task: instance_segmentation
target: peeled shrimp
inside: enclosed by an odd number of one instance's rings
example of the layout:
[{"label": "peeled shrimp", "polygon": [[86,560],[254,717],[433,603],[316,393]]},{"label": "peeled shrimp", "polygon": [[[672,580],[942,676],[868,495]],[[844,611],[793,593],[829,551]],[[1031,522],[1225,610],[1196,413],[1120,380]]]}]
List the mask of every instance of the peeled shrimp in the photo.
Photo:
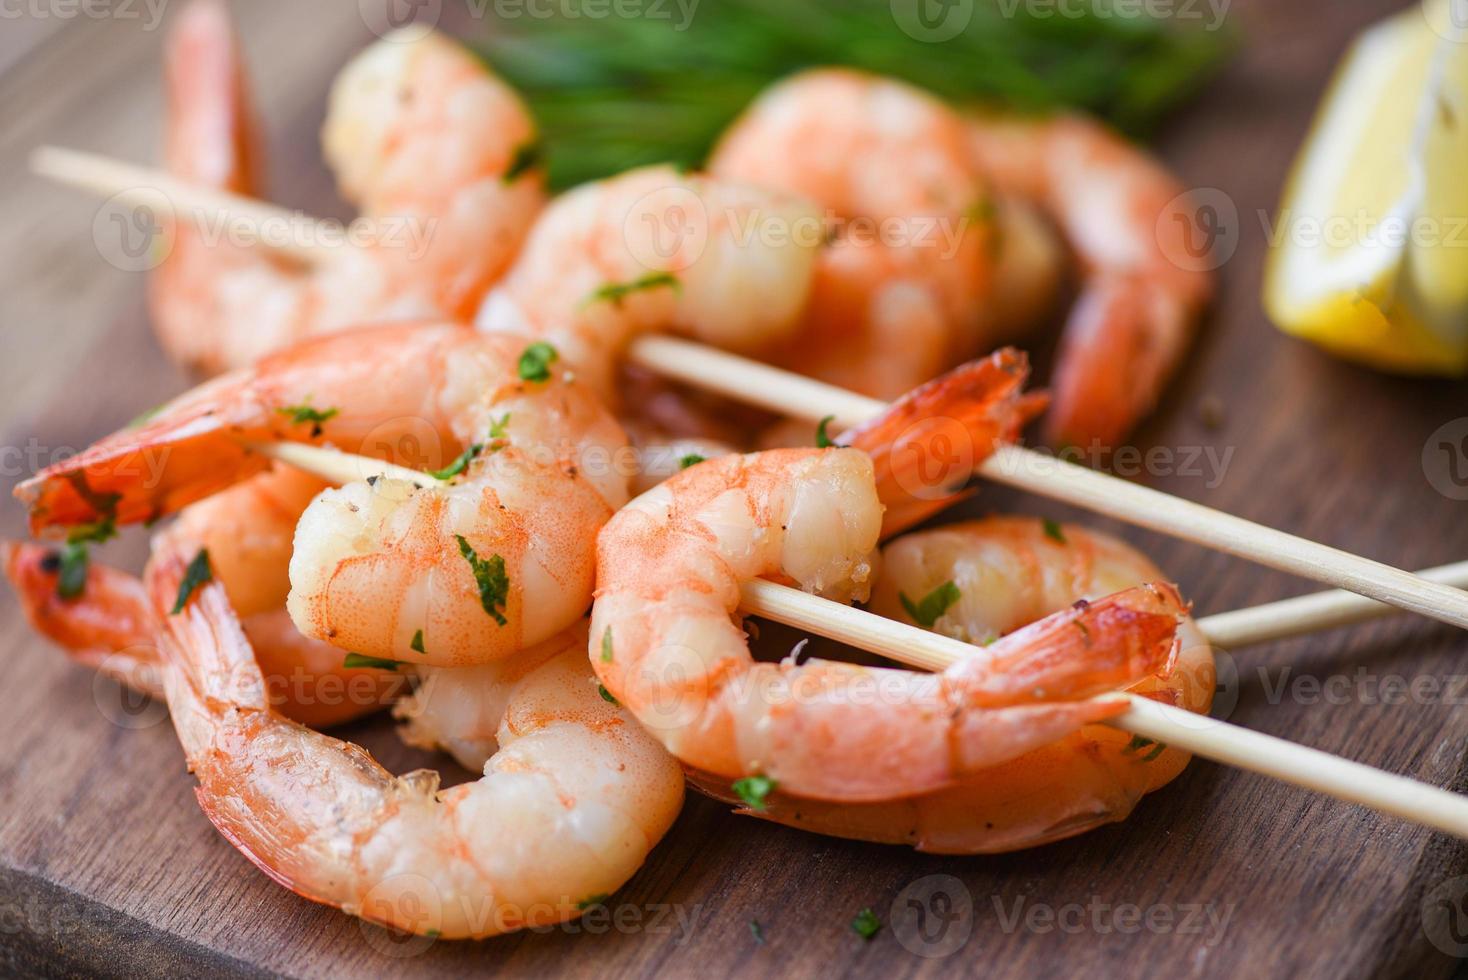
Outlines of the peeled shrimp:
[{"label": "peeled shrimp", "polygon": [[[471,53],[438,33],[418,37],[390,36],[369,47],[344,69],[333,86],[323,137],[324,150],[347,198],[361,205],[373,232],[369,242],[337,246],[328,260],[307,270],[276,258],[249,242],[222,240],[194,219],[175,220],[173,250],[157,270],[151,285],[151,304],[160,339],[174,357],[209,373],[240,367],[306,336],[357,324],[413,317],[433,317],[468,322],[487,290],[511,262],[544,198],[542,172],[534,164],[537,130],[522,100]],[[180,16],[169,38],[167,60],[168,119],[167,158],[171,173],[196,185],[245,194],[255,193],[258,166],[256,129],[246,91],[244,66],[226,7],[214,0],[196,0]]]},{"label": "peeled shrimp", "polygon": [[[305,897],[392,928],[443,938],[478,938],[571,919],[625,883],[672,823],[681,805],[684,781],[679,767],[626,713],[600,697],[585,664],[585,626],[563,635],[560,653],[522,677],[510,695],[498,733],[499,749],[478,781],[439,791],[437,774],[421,770],[395,778],[360,749],[289,721],[270,710],[252,651],[220,585],[210,582],[191,592],[180,614],[165,616],[168,703],[206,814],[223,836],[272,878]],[[153,604],[166,612],[175,602],[195,545],[165,535],[157,544],[146,581]]]},{"label": "peeled shrimp", "polygon": [[[861,448],[783,450],[711,460],[689,468],[630,503],[607,524],[598,540],[598,594],[593,612],[589,654],[602,683],[686,766],[728,779],[761,776],[799,797],[854,802],[885,800],[946,789],[972,773],[1007,761],[1122,711],[1118,705],[1085,700],[1163,670],[1174,655],[1176,625],[1186,609],[1170,585],[1150,584],[1045,619],[998,641],[982,653],[936,676],[817,661],[800,665],[755,663],[734,620],[741,582],[766,576],[839,601],[866,598],[875,577],[877,537],[927,515],[930,501],[921,499],[922,446],[893,437],[913,427],[913,417],[899,405],[896,414],[845,438]],[[950,413],[970,419],[987,454],[997,439],[993,419],[1015,390],[982,365],[1001,397]],[[932,407],[938,395],[931,385],[918,401]],[[890,447],[872,455],[867,445]]]},{"label": "peeled shrimp", "polygon": [[[57,593],[57,561],[54,549],[31,544],[0,544],[0,561],[34,630],[56,643],[70,658],[142,694],[162,700],[164,663],[157,641],[160,625],[140,579],[126,573],[92,561],[81,594],[68,600]],[[344,667],[340,649],[300,636],[282,607],[243,618],[242,626],[255,652],[271,707],[286,717],[313,728],[330,727],[377,711],[390,704],[404,690],[406,678],[377,669]]]},{"label": "peeled shrimp", "polygon": [[[1107,823],[1124,820],[1145,794],[1158,790],[1180,774],[1190,758],[1186,752],[1136,739],[1108,726],[1088,725],[998,766],[976,772],[949,789],[907,799],[864,805],[835,805],[774,793],[752,815],[825,834],[913,846],[920,850],[947,853],[992,853],[1029,847],[1073,836]],[[874,587],[870,609],[887,617],[915,622],[907,608],[951,583],[945,609],[932,621],[919,624],[969,642],[987,643],[1080,601],[1091,601],[1163,577],[1153,563],[1122,541],[1072,525],[1051,525],[1032,518],[996,517],[905,535],[883,548],[882,574]],[[1216,680],[1211,649],[1190,617],[1179,622],[1180,652],[1172,668],[1143,676],[1126,690],[1206,715]],[[721,798],[732,798],[728,781],[697,777],[694,782]]]},{"label": "peeled shrimp", "polygon": [[1181,183],[1152,158],[1098,122],[1072,114],[1040,120],[978,116],[969,123],[969,150],[1000,193],[1039,205],[1060,227],[1081,265],[1082,289],[1066,323],[1052,385],[1055,403],[1045,422],[1046,438],[1054,444],[1109,447],[1117,445],[1154,406],[1179,364],[1214,286],[1205,257],[1192,242],[1194,207]]},{"label": "peeled shrimp", "polygon": [[798,194],[820,203],[838,221],[833,239],[820,252],[800,340],[782,350],[780,361],[803,373],[880,398],[893,398],[979,349],[974,330],[989,283],[992,229],[982,217],[989,196],[983,176],[970,154],[963,118],[936,99],[903,83],[847,69],[823,69],[802,73],[768,88],[725,134],[709,162],[712,174]]},{"label": "peeled shrimp", "polygon": [[676,329],[725,349],[749,352],[765,350],[793,334],[810,288],[811,268],[823,234],[820,215],[809,202],[782,194],[696,175],[683,175],[669,167],[648,167],[579,187],[556,198],[535,224],[517,261],[487,299],[478,319],[481,329],[534,334],[548,342],[611,403],[617,402],[612,369],[622,348],[638,332]]},{"label": "peeled shrimp", "polygon": [[[345,450],[429,470],[463,461],[454,483],[430,486],[393,478],[360,481],[321,493],[305,511],[296,529],[289,568],[291,617],[305,635],[364,655],[438,666],[463,666],[497,659],[554,636],[584,614],[593,592],[595,533],[627,496],[628,470],[615,462],[626,449],[625,434],[585,386],[557,367],[530,381],[519,366],[530,342],[511,335],[478,335],[451,324],[403,324],[320,337],[264,359],[253,369],[221,377],[172,402],[141,427],[117,433],[21,485],[16,494],[31,505],[35,530],[107,519],[126,524],[166,514],[261,471],[269,463],[248,444],[269,441],[329,442]],[[461,455],[475,445],[480,452],[471,460]]]}]

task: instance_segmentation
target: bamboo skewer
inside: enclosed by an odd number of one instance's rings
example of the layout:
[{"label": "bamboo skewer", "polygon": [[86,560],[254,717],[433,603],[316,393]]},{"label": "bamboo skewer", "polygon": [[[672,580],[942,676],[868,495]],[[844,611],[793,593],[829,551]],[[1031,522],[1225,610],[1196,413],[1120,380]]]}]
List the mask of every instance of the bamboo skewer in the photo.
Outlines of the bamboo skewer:
[{"label": "bamboo skewer", "polygon": [[[1418,577],[1397,568],[1227,514],[1022,447],[1002,446],[977,469],[985,478],[1226,552],[1258,563],[1341,588],[1468,629],[1468,592]],[[884,411],[885,403],[695,343],[664,337],[646,337],[632,344],[630,359],[659,373],[735,399],[813,421],[833,414],[844,425],[857,424]],[[100,157],[44,147],[31,157],[35,172],[102,193],[128,193],[147,183],[196,208],[268,219],[300,220],[299,216],[238,196],[186,186],[168,176]],[[307,249],[306,258],[319,258],[322,249]]]},{"label": "bamboo skewer", "polygon": [[[1210,759],[1386,813],[1468,840],[1468,797],[1308,747],[1140,697],[1119,692],[1102,696],[1096,700],[1126,700],[1129,710],[1103,723]],[[980,648],[771,582],[755,580],[741,587],[741,609],[924,669],[937,670],[978,652]]]},{"label": "bamboo skewer", "polygon": [[[1394,607],[1347,591],[1331,590],[1213,615],[1196,620],[1196,624],[1213,645],[1230,649],[1287,638],[1321,630],[1360,623],[1396,612]],[[1424,579],[1459,588],[1468,588],[1468,560],[1423,570],[1414,573]]]},{"label": "bamboo skewer", "polygon": [[[1468,839],[1468,797],[1284,740],[1121,692],[1101,696],[1098,700],[1125,700],[1128,710],[1104,724],[1211,759]],[[981,653],[981,648],[772,582],[757,580],[742,584],[740,609],[927,670],[940,671],[958,660]],[[330,449],[294,444],[259,444],[256,450],[332,482],[349,482],[376,473],[425,485],[440,482],[430,475]]]}]

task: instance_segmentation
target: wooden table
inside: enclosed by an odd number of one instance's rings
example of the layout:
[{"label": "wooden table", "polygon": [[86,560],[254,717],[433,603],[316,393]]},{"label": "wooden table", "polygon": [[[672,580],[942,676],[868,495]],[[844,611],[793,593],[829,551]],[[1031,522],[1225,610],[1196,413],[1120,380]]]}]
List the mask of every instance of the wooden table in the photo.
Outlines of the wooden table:
[{"label": "wooden table", "polygon": [[[1459,842],[1246,774],[1199,762],[1123,824],[1042,849],[1001,857],[957,859],[834,840],[755,823],[697,796],[642,871],[611,901],[621,927],[598,922],[482,943],[399,947],[350,918],[292,897],[249,866],[201,817],[172,731],[158,707],[123,710],[119,689],[66,662],[26,629],[9,594],[0,599],[0,643],[11,706],[1,714],[0,970],[83,974],[164,970],[307,975],[608,974],[799,974],[1055,976],[1438,976],[1454,969],[1450,931],[1423,928],[1422,902],[1463,901],[1468,863]],[[1248,42],[1225,76],[1164,137],[1163,152],[1191,185],[1221,190],[1240,213],[1240,247],[1223,270],[1224,293],[1178,385],[1139,444],[1229,454],[1223,473],[1158,472],[1140,479],[1187,497],[1411,568],[1462,558],[1468,542],[1463,505],[1430,486],[1421,455],[1431,432],[1465,413],[1463,384],[1390,379],[1330,359],[1273,331],[1258,310],[1267,216],[1331,65],[1354,30],[1399,5],[1384,0],[1238,0],[1228,14]],[[91,236],[96,204],[26,176],[25,154],[44,140],[148,161],[159,142],[159,34],[140,5],[135,18],[7,18],[0,41],[0,177],[7,218],[0,229],[1,447],[6,487],[40,463],[89,442],[187,383],[159,354],[146,327],[142,278],[105,263]],[[1388,704],[1374,694],[1381,678],[1464,678],[1468,637],[1426,621],[1405,617],[1234,654],[1231,720],[1446,787],[1464,788],[1468,716],[1447,698]],[[271,133],[279,199],[321,211],[333,197],[314,142],[329,77],[369,37],[353,3],[237,3]],[[1150,535],[1131,533],[1208,613],[1305,591],[1301,582]],[[938,957],[893,922],[913,893],[929,894],[933,875],[956,877],[972,909],[947,935],[969,937],[951,957]],[[381,722],[354,732],[396,770],[418,764]],[[1046,503],[988,490],[978,505],[1074,517]],[[847,925],[867,905],[889,926],[865,944]],[[15,505],[0,510],[0,534],[22,535],[22,513]],[[110,547],[108,561],[142,558],[137,535]],[[1339,698],[1312,697],[1310,684],[1333,679]],[[1223,405],[1222,425],[1207,425],[1207,401]]]}]

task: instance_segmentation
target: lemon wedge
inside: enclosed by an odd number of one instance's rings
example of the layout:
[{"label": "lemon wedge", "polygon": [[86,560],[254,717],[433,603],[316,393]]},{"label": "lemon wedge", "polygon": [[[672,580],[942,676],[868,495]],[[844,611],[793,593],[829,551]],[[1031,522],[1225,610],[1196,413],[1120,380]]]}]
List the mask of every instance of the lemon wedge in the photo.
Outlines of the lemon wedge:
[{"label": "lemon wedge", "polygon": [[1445,1],[1401,13],[1362,33],[1339,68],[1291,175],[1271,237],[1264,289],[1265,310],[1280,328],[1340,354],[1387,370],[1451,374],[1468,371],[1468,116],[1468,34],[1454,26]]}]

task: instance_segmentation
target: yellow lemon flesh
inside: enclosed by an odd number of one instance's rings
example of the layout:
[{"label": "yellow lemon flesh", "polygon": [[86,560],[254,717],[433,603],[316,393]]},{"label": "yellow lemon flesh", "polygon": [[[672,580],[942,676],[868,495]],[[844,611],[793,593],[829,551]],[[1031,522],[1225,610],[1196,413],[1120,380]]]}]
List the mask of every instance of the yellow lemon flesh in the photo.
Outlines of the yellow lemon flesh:
[{"label": "yellow lemon flesh", "polygon": [[1450,374],[1468,371],[1468,34],[1456,38],[1443,4],[1397,15],[1362,34],[1339,69],[1291,176],[1272,234],[1264,291],[1265,309],[1280,328],[1348,357],[1390,370]]}]

